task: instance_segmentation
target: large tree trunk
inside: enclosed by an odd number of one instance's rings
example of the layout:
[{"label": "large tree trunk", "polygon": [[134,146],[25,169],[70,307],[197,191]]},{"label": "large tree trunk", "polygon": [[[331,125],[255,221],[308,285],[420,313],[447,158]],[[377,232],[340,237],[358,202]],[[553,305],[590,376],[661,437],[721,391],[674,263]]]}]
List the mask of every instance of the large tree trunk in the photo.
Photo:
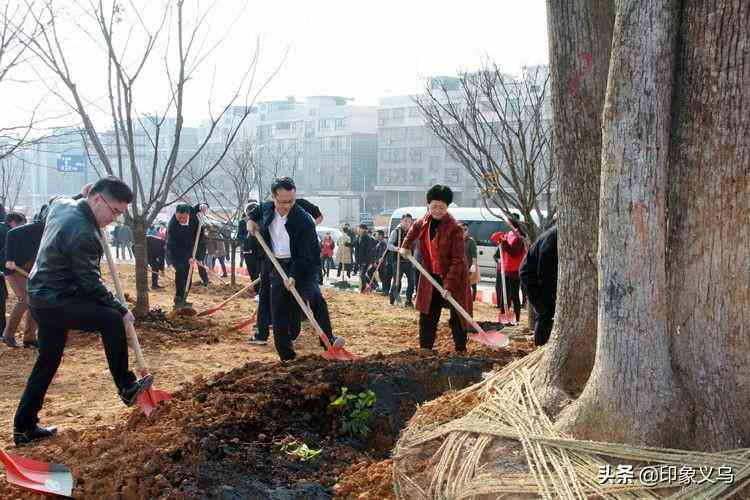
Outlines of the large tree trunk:
[{"label": "large tree trunk", "polygon": [[134,312],[135,316],[141,318],[147,315],[149,311],[149,274],[146,238],[148,223],[141,217],[133,219],[132,224],[134,243],[135,269],[136,283],[136,304]]},{"label": "large tree trunk", "polygon": [[601,118],[606,90],[615,7],[611,1],[595,2],[588,0],[548,0],[547,4],[553,110],[554,114],[554,160],[558,168],[557,208],[560,214],[558,226],[559,271],[555,327],[539,372],[538,386],[543,404],[550,413],[556,413],[562,404],[580,393],[587,380],[594,362],[596,341],[597,295],[597,274],[596,257],[598,233],[601,145]]},{"label": "large tree trunk", "polygon": [[669,333],[667,327],[666,252],[666,189],[673,72],[678,16],[677,1],[630,0],[618,3],[613,38],[610,70],[603,120],[602,166],[599,235],[599,290],[597,356],[590,378],[579,399],[560,414],[559,427],[579,438],[653,445],[672,445],[687,425],[687,419],[671,365]]},{"label": "large tree trunk", "polygon": [[687,395],[685,403],[693,413],[692,427],[687,437],[695,448],[713,450],[750,446],[750,327],[750,157],[750,3],[741,0],[713,2],[694,0],[685,3],[681,33],[670,162],[669,234],[668,269],[673,365]]}]

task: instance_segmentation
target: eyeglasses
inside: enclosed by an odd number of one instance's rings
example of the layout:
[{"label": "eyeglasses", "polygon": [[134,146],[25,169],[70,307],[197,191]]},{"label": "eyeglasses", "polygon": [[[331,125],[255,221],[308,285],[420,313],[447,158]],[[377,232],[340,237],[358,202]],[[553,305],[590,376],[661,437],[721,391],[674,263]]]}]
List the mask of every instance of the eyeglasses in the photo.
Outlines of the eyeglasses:
[{"label": "eyeglasses", "polygon": [[107,202],[103,195],[99,194],[100,198],[105,204],[109,209],[113,215],[114,218],[116,218],[123,214],[124,212],[114,208]]}]

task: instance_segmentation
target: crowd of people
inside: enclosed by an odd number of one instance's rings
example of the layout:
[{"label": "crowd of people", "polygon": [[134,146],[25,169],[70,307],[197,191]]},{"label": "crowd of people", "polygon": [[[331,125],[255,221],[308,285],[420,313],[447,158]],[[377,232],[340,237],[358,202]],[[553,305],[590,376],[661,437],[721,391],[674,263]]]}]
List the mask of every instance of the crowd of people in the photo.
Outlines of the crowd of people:
[{"label": "crowd of people", "polygon": [[[248,203],[237,228],[237,241],[250,278],[261,278],[253,291],[258,302],[256,321],[249,342],[254,345],[266,345],[272,331],[279,359],[286,364],[296,357],[294,344],[300,332],[302,300],[332,348],[342,348],[346,339],[334,333],[327,303],[319,287],[335,268],[339,281],[358,274],[361,293],[378,292],[388,297],[390,305],[400,304],[418,310],[419,348],[432,351],[442,308],[450,308],[449,324],[456,352],[466,351],[468,323],[448,302],[449,297],[471,315],[480,276],[476,242],[470,237],[468,224],[455,220],[448,210],[454,196],[449,186],[435,185],[426,192],[427,213],[417,220],[407,212],[389,234],[360,224],[353,230],[345,223],[336,241],[330,232],[319,236],[315,228],[325,218],[317,206],[296,196],[294,180],[282,177],[272,183],[269,201]],[[133,405],[139,393],[148,388],[150,380],[139,379],[129,370],[125,326],[135,320],[127,305],[120,303],[104,285],[100,269],[104,242],[99,231],[123,216],[134,196],[128,185],[113,176],[84,187],[76,197],[55,197],[28,222],[22,213],[0,211],[0,264],[3,268],[0,290],[4,344],[17,348],[16,331],[26,315],[22,347],[38,349],[38,356],[18,406],[14,422],[14,442],[22,444],[55,434],[55,428],[40,427],[38,417],[47,390],[61,362],[68,330],[99,332],[117,393],[125,405]],[[227,256],[232,250],[229,228],[207,224],[207,203],[177,205],[170,221],[148,229],[146,250],[153,288],[162,288],[158,278],[168,264],[174,268],[174,305],[177,310],[192,307],[187,300],[193,268],[197,270],[201,285],[209,286],[208,269],[213,269],[217,260],[225,277]],[[554,316],[557,273],[557,231],[553,225],[531,247],[520,220],[509,218],[510,230],[491,235],[496,247],[498,308],[513,307],[516,322],[520,321],[521,289],[538,315],[534,335],[537,346],[548,342]],[[125,225],[116,224],[112,243],[121,259],[132,258],[133,231]],[[6,322],[6,281],[18,299]]]}]

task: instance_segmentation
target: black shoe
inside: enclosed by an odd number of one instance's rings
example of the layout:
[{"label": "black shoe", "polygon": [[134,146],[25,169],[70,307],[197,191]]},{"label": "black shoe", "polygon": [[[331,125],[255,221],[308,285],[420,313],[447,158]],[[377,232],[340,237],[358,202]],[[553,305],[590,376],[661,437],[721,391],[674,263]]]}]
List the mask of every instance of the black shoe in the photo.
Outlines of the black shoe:
[{"label": "black shoe", "polygon": [[408,308],[412,308],[414,307],[413,303],[409,301],[405,303],[404,307]]},{"label": "black shoe", "polygon": [[41,427],[37,425],[33,429],[26,431],[20,431],[15,428],[13,435],[13,439],[16,446],[24,445],[32,442],[53,436],[57,433],[57,427]]},{"label": "black shoe", "polygon": [[31,348],[38,349],[38,341],[34,340],[30,340],[32,341],[23,341],[23,347],[26,348]]},{"label": "black shoe", "polygon": [[149,374],[133,383],[131,387],[119,392],[119,396],[120,398],[126,406],[132,406],[136,401],[139,394],[149,389],[153,382],[153,376]]}]

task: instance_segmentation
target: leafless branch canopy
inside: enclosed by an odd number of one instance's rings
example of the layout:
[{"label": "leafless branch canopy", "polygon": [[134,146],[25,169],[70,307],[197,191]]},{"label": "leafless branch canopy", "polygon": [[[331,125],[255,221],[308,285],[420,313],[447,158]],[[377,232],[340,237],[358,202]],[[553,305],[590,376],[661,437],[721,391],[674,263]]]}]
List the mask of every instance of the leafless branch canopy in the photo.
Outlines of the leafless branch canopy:
[{"label": "leafless branch canopy", "polygon": [[547,97],[549,73],[540,67],[525,68],[522,77],[516,78],[503,73],[495,64],[487,63],[480,71],[473,73],[459,73],[457,81],[441,78],[434,78],[428,81],[424,94],[414,99],[431,131],[439,137],[456,161],[460,162],[475,181],[488,208],[494,206],[508,218],[512,209],[520,211],[527,221],[538,220],[543,224],[554,212],[555,171],[551,153],[551,119]]}]

